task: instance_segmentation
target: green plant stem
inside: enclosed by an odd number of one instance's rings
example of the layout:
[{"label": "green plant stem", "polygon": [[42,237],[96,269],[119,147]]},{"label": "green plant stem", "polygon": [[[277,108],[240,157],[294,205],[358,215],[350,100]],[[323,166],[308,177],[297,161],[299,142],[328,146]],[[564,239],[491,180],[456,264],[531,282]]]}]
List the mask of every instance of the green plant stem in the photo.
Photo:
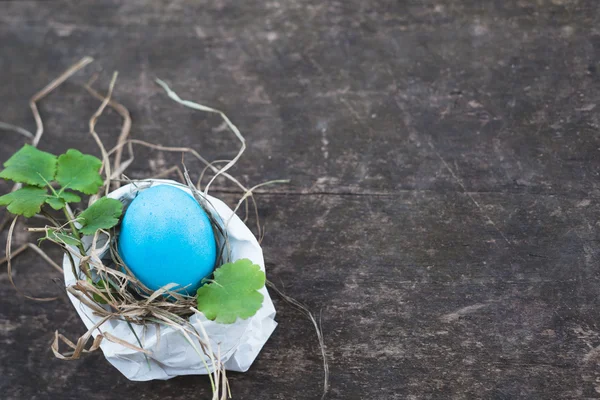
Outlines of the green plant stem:
[{"label": "green plant stem", "polygon": [[[63,210],[68,222],[71,229],[72,235],[76,238],[78,242],[77,246],[79,250],[82,257],[85,257],[86,253],[81,240],[81,236],[65,206]],[[81,268],[85,275],[91,279],[91,275],[89,269],[88,263],[82,263]]]}]

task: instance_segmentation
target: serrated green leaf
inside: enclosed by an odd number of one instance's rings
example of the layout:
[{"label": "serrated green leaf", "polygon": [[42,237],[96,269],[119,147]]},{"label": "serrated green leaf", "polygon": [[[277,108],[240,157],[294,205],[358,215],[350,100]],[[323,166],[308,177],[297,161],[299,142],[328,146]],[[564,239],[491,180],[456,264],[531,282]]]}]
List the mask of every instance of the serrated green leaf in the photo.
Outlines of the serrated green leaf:
[{"label": "serrated green leaf", "polygon": [[63,243],[63,242],[68,245],[74,246],[78,246],[81,242],[75,238],[68,234],[62,232],[56,231],[58,230],[49,227],[46,233],[46,238],[56,242]]},{"label": "serrated green leaf", "polygon": [[233,263],[226,263],[214,271],[214,279],[197,290],[197,299],[198,309],[209,319],[220,323],[229,324],[235,322],[237,318],[246,319],[254,315],[261,308],[264,297],[258,290],[265,286],[265,275],[258,265],[254,264],[248,259],[240,259]]},{"label": "serrated green leaf", "polygon": [[31,217],[40,212],[42,206],[48,197],[46,189],[33,186],[26,186],[16,191],[0,196],[0,206],[7,206],[7,210],[13,214],[20,215],[27,217]]},{"label": "serrated green leaf", "polygon": [[89,155],[85,155],[74,149],[69,149],[66,153],[59,156],[57,166],[56,176],[55,180],[59,182],[63,189],[73,189],[90,195],[95,194],[103,183],[99,171],[103,163],[96,157]]},{"label": "serrated green leaf", "polygon": [[111,228],[117,224],[122,213],[123,207],[122,203],[118,200],[104,197],[94,203],[79,215],[78,220],[82,226],[80,232],[87,235],[92,235],[99,229],[107,229]]},{"label": "serrated green leaf", "polygon": [[58,210],[63,209],[66,203],[75,202],[81,202],[81,197],[71,192],[63,192],[56,195],[51,195],[45,202],[50,205],[53,209]]},{"label": "serrated green leaf", "polygon": [[81,197],[76,194],[72,192],[69,192],[65,191],[61,193],[60,192],[59,197],[62,199],[67,203],[75,202],[79,202],[81,201]]},{"label": "serrated green leaf", "polygon": [[46,199],[46,203],[50,205],[53,209],[57,210],[61,210],[65,207],[65,203],[63,199],[51,196]]},{"label": "serrated green leaf", "polygon": [[3,164],[5,169],[0,172],[0,178],[7,179],[17,182],[42,187],[46,186],[47,182],[53,181],[56,172],[57,164],[57,160],[56,156],[46,152],[41,151],[30,145],[26,144],[18,151],[14,154]]}]

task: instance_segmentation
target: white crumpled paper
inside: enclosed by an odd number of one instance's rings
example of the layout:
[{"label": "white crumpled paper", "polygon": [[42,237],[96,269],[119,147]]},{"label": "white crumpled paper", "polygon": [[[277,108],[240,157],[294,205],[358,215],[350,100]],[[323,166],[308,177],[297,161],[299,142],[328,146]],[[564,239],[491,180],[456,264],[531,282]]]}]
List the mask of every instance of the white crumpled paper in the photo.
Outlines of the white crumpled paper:
[{"label": "white crumpled paper", "polygon": [[[146,326],[131,324],[144,348],[150,352],[147,360],[144,354],[105,339],[101,343],[101,348],[107,360],[130,380],[143,381],[158,379],[166,380],[179,375],[209,374],[200,356],[182,334],[174,328],[163,325],[160,329],[160,340],[157,340],[156,326],[152,324]],[[228,371],[246,372],[276,327],[274,306],[267,290],[263,287],[260,291],[264,296],[262,308],[252,317],[245,320],[238,319],[234,324],[221,324],[208,320],[202,314],[195,314],[189,318],[190,323],[199,331],[202,324],[208,335],[213,350],[220,346],[221,360]],[[265,270],[262,250],[255,237],[242,221],[225,203],[211,196],[207,196],[207,200],[213,205],[221,220],[226,221],[231,218],[227,228],[231,249],[231,261],[247,258]],[[189,189],[168,180],[152,180],[124,186],[107,195],[128,204],[132,200],[139,189],[164,184],[170,184],[190,193]],[[106,332],[135,346],[140,346],[129,325],[124,321],[109,320],[93,332],[94,338],[102,332]],[[89,330],[102,319],[93,314],[92,310],[72,295],[67,294],[84,324]],[[65,255],[63,266],[66,287],[75,284],[76,278],[73,274],[70,262]]]}]

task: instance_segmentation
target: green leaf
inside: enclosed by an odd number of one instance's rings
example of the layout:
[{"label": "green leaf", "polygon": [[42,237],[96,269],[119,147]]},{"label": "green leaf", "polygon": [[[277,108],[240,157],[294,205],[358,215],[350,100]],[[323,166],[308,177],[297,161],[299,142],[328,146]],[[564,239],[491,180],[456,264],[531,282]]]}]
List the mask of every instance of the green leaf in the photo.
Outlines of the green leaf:
[{"label": "green leaf", "polygon": [[41,211],[41,207],[48,197],[46,189],[30,186],[26,186],[16,191],[0,196],[0,206],[7,206],[7,210],[13,214],[20,215],[27,217],[31,217],[40,212]]},{"label": "green leaf", "polygon": [[59,197],[67,203],[75,202],[79,202],[81,201],[81,197],[76,194],[72,192],[69,192],[65,191],[61,193],[60,192]]},{"label": "green leaf", "polygon": [[65,203],[63,199],[62,198],[54,197],[49,197],[46,199],[46,203],[50,205],[53,209],[57,210],[61,210],[65,207]]},{"label": "green leaf", "polygon": [[79,215],[78,220],[83,227],[79,231],[86,235],[93,235],[99,229],[108,229],[114,226],[118,223],[123,210],[123,205],[119,200],[103,197],[94,203]]},{"label": "green leaf", "polygon": [[[93,285],[100,290],[103,294],[107,292],[105,281],[101,280],[94,282],[89,278],[87,280],[89,283]],[[93,293],[93,300],[100,304],[107,304],[107,301],[101,296],[99,294]]]},{"label": "green leaf", "polygon": [[89,155],[85,155],[74,149],[69,149],[66,153],[59,156],[57,166],[56,179],[64,189],[73,189],[90,195],[95,194],[103,183],[99,171],[103,163],[96,157]]},{"label": "green leaf", "polygon": [[214,279],[197,290],[197,297],[198,309],[209,319],[220,323],[229,324],[235,322],[237,318],[246,319],[254,315],[261,308],[264,297],[258,290],[265,286],[265,275],[258,265],[254,264],[248,259],[241,259],[233,263],[226,263],[214,271]]},{"label": "green leaf", "polygon": [[46,186],[46,184],[54,179],[57,167],[57,160],[56,156],[46,152],[41,151],[30,145],[24,145],[21,149],[11,156],[4,164],[5,169],[0,172],[0,178],[8,179],[17,182],[42,187]]},{"label": "green leaf", "polygon": [[49,239],[56,242],[60,243],[64,243],[68,245],[74,246],[78,246],[81,242],[72,236],[68,234],[64,233],[52,228],[48,228],[46,232],[46,237],[43,239]]},{"label": "green leaf", "polygon": [[64,192],[58,194],[55,196],[50,196],[46,201],[46,203],[56,210],[59,210],[65,207],[65,204],[71,202],[81,202],[81,197],[71,192]]}]

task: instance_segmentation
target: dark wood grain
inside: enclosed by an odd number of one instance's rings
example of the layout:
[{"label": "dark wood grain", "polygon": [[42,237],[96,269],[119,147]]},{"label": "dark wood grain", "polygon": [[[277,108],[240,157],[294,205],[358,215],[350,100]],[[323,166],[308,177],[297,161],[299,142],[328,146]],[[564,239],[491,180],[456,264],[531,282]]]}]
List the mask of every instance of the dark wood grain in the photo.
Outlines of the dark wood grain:
[{"label": "dark wood grain", "polygon": [[[261,218],[268,228],[263,246],[270,280],[321,314],[331,369],[330,399],[600,399],[599,233],[600,113],[600,8],[595,0],[409,1],[132,1],[84,2],[24,1],[0,2],[0,120],[35,130],[26,100],[77,59],[89,54],[98,60],[43,101],[40,108],[47,128],[40,147],[58,153],[72,146],[99,155],[87,132],[87,121],[98,105],[81,87],[94,72],[100,73],[96,86],[105,90],[113,69],[120,73],[114,96],[131,110],[134,121],[132,137],[166,145],[193,146],[210,160],[234,156],[238,145],[229,133],[216,129],[221,122],[172,103],[153,81],[156,76],[169,82],[182,97],[220,108],[244,131],[249,148],[233,172],[249,185],[276,178],[291,178],[291,185],[268,188],[259,198]],[[210,386],[204,377],[182,377],[171,380],[142,383],[128,382],[97,353],[71,363],[55,360],[48,347],[56,328],[74,338],[84,330],[69,302],[35,303],[16,296],[3,269],[0,273],[0,392],[5,399],[159,399],[208,398]],[[234,399],[318,399],[322,374],[314,331],[302,316],[276,298],[279,326],[249,372],[230,376]],[[42,296],[61,293],[53,279],[60,278],[31,252],[17,259],[15,280],[28,291]],[[181,161],[181,157],[138,148],[129,176],[142,178]],[[107,143],[115,143],[120,117],[108,109],[96,128]],[[4,160],[24,142],[18,135],[1,132],[0,160]],[[220,181],[214,193],[232,203],[237,195]],[[186,165],[197,176],[202,166],[187,158]],[[29,240],[20,223],[16,242]]]}]

